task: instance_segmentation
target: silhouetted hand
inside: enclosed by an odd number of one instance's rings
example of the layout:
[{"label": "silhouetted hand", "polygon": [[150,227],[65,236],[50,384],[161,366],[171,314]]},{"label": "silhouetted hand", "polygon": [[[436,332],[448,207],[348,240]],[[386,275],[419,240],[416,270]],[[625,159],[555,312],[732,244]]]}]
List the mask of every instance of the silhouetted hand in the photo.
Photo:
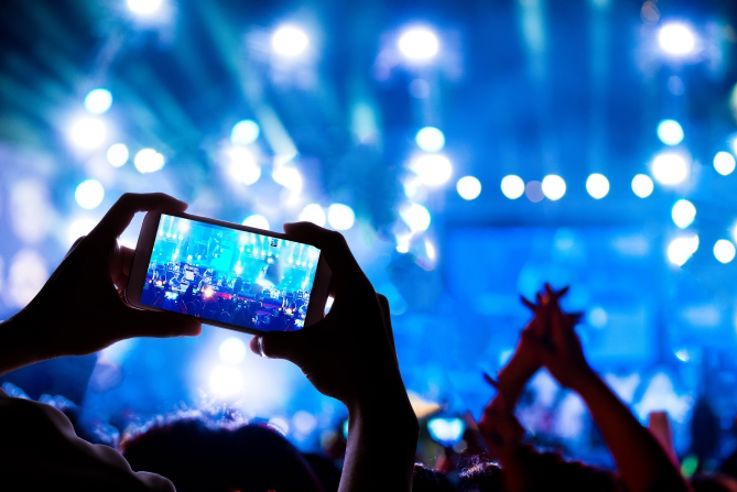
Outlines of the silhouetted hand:
[{"label": "silhouetted hand", "polygon": [[522,444],[522,440],[524,436],[524,430],[514,415],[514,408],[511,408],[502,394],[498,394],[485,409],[481,420],[478,425],[480,431],[492,456],[502,460],[508,458],[518,451]]},{"label": "silhouetted hand", "polygon": [[201,323],[170,313],[144,311],[130,307],[123,301],[134,252],[117,244],[117,238],[126,229],[136,212],[154,210],[181,212],[186,209],[186,204],[169,196],[159,194],[126,194],[121,197],[89,235],[79,239],[36,297],[9,322],[26,350],[33,350],[35,358],[40,359],[63,355],[91,353],[122,339],[141,336],[164,337],[199,334]]}]

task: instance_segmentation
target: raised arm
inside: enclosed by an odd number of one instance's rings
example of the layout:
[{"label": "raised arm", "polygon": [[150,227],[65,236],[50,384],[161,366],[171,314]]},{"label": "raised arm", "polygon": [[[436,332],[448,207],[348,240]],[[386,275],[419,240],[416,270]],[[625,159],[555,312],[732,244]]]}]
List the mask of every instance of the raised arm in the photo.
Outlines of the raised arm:
[{"label": "raised arm", "polygon": [[266,334],[252,341],[252,349],[264,356],[287,359],[297,364],[318,390],[343,402],[349,412],[349,433],[345,460],[339,488],[340,492],[357,491],[411,491],[412,470],[418,433],[418,424],[409,402],[400,373],[394,346],[389,308],[385,298],[377,294],[355,260],[342,236],[309,223],[285,224],[285,230],[290,238],[319,247],[332,271],[335,298],[331,311],[323,320],[298,332]]}]

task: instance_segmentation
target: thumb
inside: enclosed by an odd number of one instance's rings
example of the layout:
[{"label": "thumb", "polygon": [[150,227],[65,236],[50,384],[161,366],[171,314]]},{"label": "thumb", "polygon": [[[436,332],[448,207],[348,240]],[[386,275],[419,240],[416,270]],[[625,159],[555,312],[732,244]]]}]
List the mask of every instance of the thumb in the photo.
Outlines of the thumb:
[{"label": "thumb", "polygon": [[250,343],[250,347],[253,352],[263,357],[282,359],[286,359],[296,363],[300,356],[305,351],[302,350],[303,340],[300,332],[292,332],[288,333],[280,332],[268,333],[260,335],[254,336]]}]

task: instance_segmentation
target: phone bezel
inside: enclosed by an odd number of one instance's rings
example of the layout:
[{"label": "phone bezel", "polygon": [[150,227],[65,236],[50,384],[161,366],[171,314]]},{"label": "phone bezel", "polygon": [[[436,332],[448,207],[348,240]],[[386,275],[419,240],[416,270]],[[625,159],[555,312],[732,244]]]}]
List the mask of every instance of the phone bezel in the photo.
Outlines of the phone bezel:
[{"label": "phone bezel", "polygon": [[[242,326],[143,305],[140,299],[160,221],[162,214],[178,217],[228,228],[296,242],[300,242],[290,238],[285,234],[272,231],[268,231],[243,225],[184,213],[175,213],[156,211],[151,211],[146,214],[143,221],[133,260],[128,283],[125,292],[125,300],[131,306],[138,309],[171,313],[185,317],[197,319],[203,323],[246,333],[259,335],[272,332]],[[303,329],[306,329],[324,317],[324,310],[329,293],[330,277],[330,270],[321,250],[315,275]],[[284,331],[278,333],[290,333]]]}]

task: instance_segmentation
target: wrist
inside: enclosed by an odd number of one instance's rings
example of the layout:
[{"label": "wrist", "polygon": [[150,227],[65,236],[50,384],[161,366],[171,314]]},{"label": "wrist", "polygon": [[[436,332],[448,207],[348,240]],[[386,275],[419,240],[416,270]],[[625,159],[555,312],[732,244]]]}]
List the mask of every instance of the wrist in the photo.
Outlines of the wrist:
[{"label": "wrist", "polygon": [[587,364],[576,371],[576,376],[568,386],[572,390],[577,392],[582,396],[596,387],[601,381],[601,380],[597,373]]},{"label": "wrist", "polygon": [[39,348],[39,340],[34,340],[26,324],[17,315],[10,319],[0,323],[0,374],[10,371],[34,362],[48,358]]}]

